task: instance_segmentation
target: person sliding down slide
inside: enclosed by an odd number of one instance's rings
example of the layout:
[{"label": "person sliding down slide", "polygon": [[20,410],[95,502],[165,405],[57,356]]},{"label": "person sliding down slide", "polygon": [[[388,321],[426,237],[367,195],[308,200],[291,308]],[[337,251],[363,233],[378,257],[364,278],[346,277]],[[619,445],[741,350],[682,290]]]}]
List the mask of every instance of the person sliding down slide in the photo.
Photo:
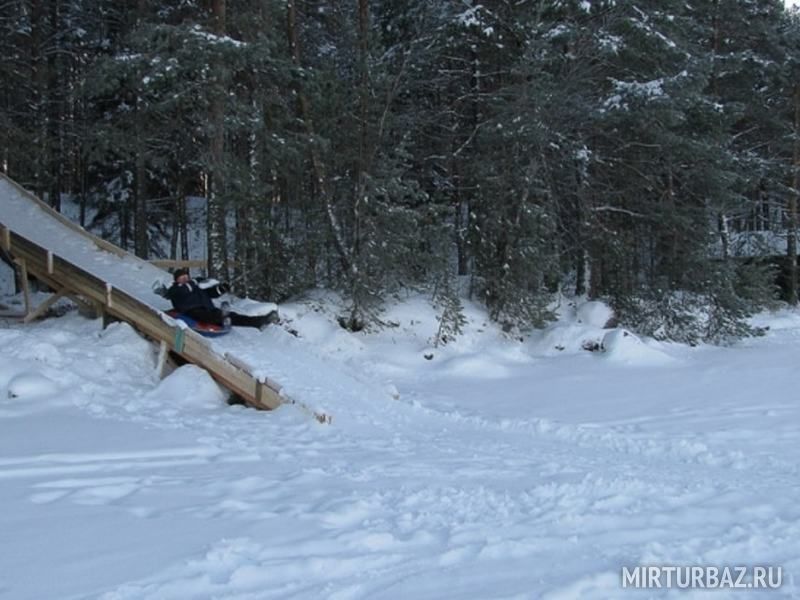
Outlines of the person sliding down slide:
[{"label": "person sliding down slide", "polygon": [[223,303],[223,308],[218,308],[212,300],[228,292],[228,284],[213,281],[205,282],[192,279],[187,268],[179,268],[173,272],[173,283],[168,289],[163,284],[155,288],[155,292],[170,300],[176,312],[198,321],[213,324],[226,328],[230,325],[261,328],[280,321],[276,310],[266,315],[255,317],[239,314],[235,312],[228,312],[227,303]]}]

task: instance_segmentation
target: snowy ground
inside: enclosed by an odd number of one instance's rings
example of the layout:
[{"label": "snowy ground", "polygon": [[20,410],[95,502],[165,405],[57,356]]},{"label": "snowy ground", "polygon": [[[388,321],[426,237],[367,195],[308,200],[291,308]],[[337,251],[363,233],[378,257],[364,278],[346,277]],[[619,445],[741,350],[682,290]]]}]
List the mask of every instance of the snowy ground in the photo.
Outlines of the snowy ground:
[{"label": "snowy ground", "polygon": [[[800,403],[797,398],[800,312],[763,316],[769,335],[725,349],[646,343],[618,332],[606,338],[607,353],[582,351],[585,341],[602,341],[607,333],[589,310],[580,323],[568,308],[561,323],[522,341],[507,339],[470,305],[468,331],[451,346],[430,348],[436,318],[418,297],[392,306],[385,318],[398,326],[368,335],[351,335],[335,326],[328,301],[281,307],[299,339],[279,328],[234,331],[224,343],[260,357],[291,395],[330,411],[334,423],[324,426],[290,405],[269,414],[225,405],[222,393],[203,371],[187,365],[160,382],[155,375],[155,349],[124,323],[106,329],[73,313],[25,326],[0,320],[0,597],[12,599],[203,599],[330,598],[334,599],[701,598],[800,598]],[[640,565],[770,565],[783,567],[783,586],[774,591],[622,590],[620,568]]]}]

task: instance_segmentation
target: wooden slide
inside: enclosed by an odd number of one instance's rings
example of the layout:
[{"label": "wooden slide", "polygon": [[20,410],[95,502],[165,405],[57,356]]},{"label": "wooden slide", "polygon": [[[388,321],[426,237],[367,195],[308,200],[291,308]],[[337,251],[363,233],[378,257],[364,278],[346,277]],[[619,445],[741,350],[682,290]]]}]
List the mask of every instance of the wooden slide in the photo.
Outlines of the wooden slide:
[{"label": "wooden slide", "polygon": [[[280,385],[268,379],[255,376],[247,365],[237,362],[234,357],[217,352],[209,341],[166,315],[158,305],[158,298],[149,294],[148,285],[141,284],[154,273],[169,277],[165,272],[106,241],[96,237],[51,208],[7,177],[0,173],[0,250],[16,264],[20,272],[26,298],[26,322],[40,316],[59,298],[66,296],[80,304],[94,309],[97,314],[125,321],[160,344],[159,369],[163,369],[163,362],[169,351],[207,370],[214,378],[248,405],[260,409],[273,409],[288,400],[281,395]],[[28,276],[32,276],[53,289],[54,295],[37,307],[32,307],[26,284]],[[121,274],[138,273],[140,281],[132,283],[115,277],[116,272]]]}]

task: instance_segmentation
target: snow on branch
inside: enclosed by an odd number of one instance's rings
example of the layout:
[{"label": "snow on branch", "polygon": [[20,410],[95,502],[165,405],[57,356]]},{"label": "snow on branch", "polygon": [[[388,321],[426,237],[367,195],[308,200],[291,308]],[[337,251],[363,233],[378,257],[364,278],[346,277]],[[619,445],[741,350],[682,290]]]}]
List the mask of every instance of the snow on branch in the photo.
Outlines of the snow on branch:
[{"label": "snow on branch", "polygon": [[608,205],[602,206],[592,207],[592,212],[611,212],[624,214],[628,215],[632,217],[641,218],[648,218],[644,214],[633,211],[626,209],[615,207]]},{"label": "snow on branch", "polygon": [[220,36],[204,30],[201,26],[196,25],[189,30],[190,34],[191,34],[204,39],[209,42],[215,44],[230,44],[238,48],[247,46],[247,44],[243,42],[230,37],[231,36]]}]

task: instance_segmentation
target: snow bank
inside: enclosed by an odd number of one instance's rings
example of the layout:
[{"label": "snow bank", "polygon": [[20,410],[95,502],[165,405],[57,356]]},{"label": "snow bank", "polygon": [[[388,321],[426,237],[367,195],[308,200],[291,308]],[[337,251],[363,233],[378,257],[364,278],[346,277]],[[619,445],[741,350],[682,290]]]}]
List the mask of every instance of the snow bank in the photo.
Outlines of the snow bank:
[{"label": "snow bank", "polygon": [[650,366],[672,364],[675,359],[656,348],[648,345],[635,335],[624,329],[614,329],[605,334],[602,341],[603,356],[610,362],[629,365],[643,365]]},{"label": "snow bank", "polygon": [[599,349],[608,326],[614,320],[614,311],[606,304],[599,301],[587,301],[578,303],[561,298],[558,306],[553,307],[558,316],[556,321],[543,329],[532,332],[528,344],[528,349],[533,356],[549,357],[565,354],[574,354],[589,350],[593,351]]},{"label": "snow bank", "polygon": [[[286,385],[298,399],[332,406],[333,424],[325,426],[292,407],[268,413],[226,406],[215,383],[196,367],[181,367],[160,383],[155,375],[155,348],[122,323],[109,328],[75,315],[0,330],[0,511],[2,591],[14,598],[184,599],[189,598],[420,598],[618,598],[620,566],[642,564],[783,565],[785,586],[764,597],[795,598],[800,514],[796,500],[800,407],[787,392],[796,388],[796,350],[800,345],[800,321],[752,342],[726,348],[681,348],[681,369],[661,369],[662,354],[679,352],[620,330],[601,329],[593,308],[579,323],[577,308],[534,340],[523,344],[502,334],[471,306],[464,335],[423,358],[436,324],[435,312],[413,298],[408,306],[390,306],[396,325],[371,334],[344,332],[335,321],[336,310],[297,306],[291,316],[299,338],[278,326],[262,331],[235,328],[223,342]],[[555,350],[559,360],[529,356],[545,336],[574,350]],[[25,394],[48,393],[47,379],[56,384],[68,404],[57,405],[46,396],[8,397],[9,385]],[[579,349],[587,335],[606,351],[590,353]],[[613,368],[614,364],[647,364],[657,368]],[[669,590],[655,590],[654,597],[672,597]]]},{"label": "snow bank", "polygon": [[7,393],[9,398],[30,399],[45,396],[50,396],[58,393],[60,388],[55,382],[46,376],[38,372],[23,372],[12,377],[7,385]]},{"label": "snow bank", "polygon": [[302,339],[307,341],[317,350],[325,354],[332,355],[340,360],[346,360],[361,355],[364,350],[364,345],[359,335],[354,335],[342,328],[336,321],[333,313],[314,302],[310,303],[298,303],[281,306],[281,319],[290,327],[295,328]]},{"label": "snow bank", "polygon": [[438,369],[434,365],[448,363],[448,369],[470,371],[468,367],[459,366],[459,362],[471,362],[483,357],[491,362],[493,357],[498,360],[526,361],[530,360],[517,343],[502,332],[497,324],[491,322],[483,309],[475,303],[464,301],[465,323],[460,334],[448,340],[440,340],[439,346],[434,346],[440,323],[440,311],[431,305],[430,295],[414,294],[388,301],[379,316],[382,325],[367,331],[353,333],[342,328],[337,318],[347,313],[346,304],[341,297],[329,292],[316,292],[306,301],[281,305],[281,312],[286,324],[297,331],[300,338],[311,343],[321,354],[362,367],[365,360],[369,361],[370,349],[380,348],[387,361],[379,367],[384,370],[396,363],[397,368],[414,367],[424,372]]},{"label": "snow bank", "polygon": [[220,301],[228,301],[230,310],[240,315],[255,317],[266,316],[273,312],[278,310],[278,306],[274,303],[257,301],[249,298],[238,298],[229,294],[220,298]]},{"label": "snow bank", "polygon": [[631,332],[623,329],[608,329],[609,324],[613,323],[615,318],[613,310],[603,302],[589,301],[577,305],[571,304],[560,310],[559,320],[540,331],[532,333],[528,342],[528,350],[533,357],[552,357],[562,355],[584,354],[588,351],[595,353],[608,363],[626,365],[654,366],[672,364],[677,360],[663,350],[664,345],[654,340],[644,341]]},{"label": "snow bank", "polygon": [[190,410],[195,409],[204,410],[217,409],[225,405],[228,396],[227,392],[218,385],[205,370],[190,364],[179,367],[163,379],[153,390],[146,394],[145,399],[158,402],[162,402],[166,405]]},{"label": "snow bank", "polygon": [[542,330],[533,332],[530,337],[528,344],[529,350],[533,356],[550,357],[562,354],[573,354],[599,348],[606,330],[577,323],[560,323],[556,322]]},{"label": "snow bank", "polygon": [[767,328],[774,331],[800,328],[800,313],[797,309],[788,308],[773,312],[765,311],[753,316],[749,321],[753,326],[758,327]]},{"label": "snow bank", "polygon": [[[3,356],[0,362],[0,398],[17,399],[24,400],[52,396],[61,392],[61,386],[54,380],[53,371],[47,367],[47,363],[59,365],[63,363],[59,351],[51,344],[44,341],[35,341],[29,345],[20,343],[24,338],[17,331],[9,330],[0,330],[0,346],[12,347],[16,350],[14,356]],[[44,371],[49,371],[49,377]]]},{"label": "snow bank", "polygon": [[613,321],[615,317],[613,309],[603,302],[597,301],[587,301],[578,306],[576,312],[576,321],[592,327],[601,328],[608,328]]}]

